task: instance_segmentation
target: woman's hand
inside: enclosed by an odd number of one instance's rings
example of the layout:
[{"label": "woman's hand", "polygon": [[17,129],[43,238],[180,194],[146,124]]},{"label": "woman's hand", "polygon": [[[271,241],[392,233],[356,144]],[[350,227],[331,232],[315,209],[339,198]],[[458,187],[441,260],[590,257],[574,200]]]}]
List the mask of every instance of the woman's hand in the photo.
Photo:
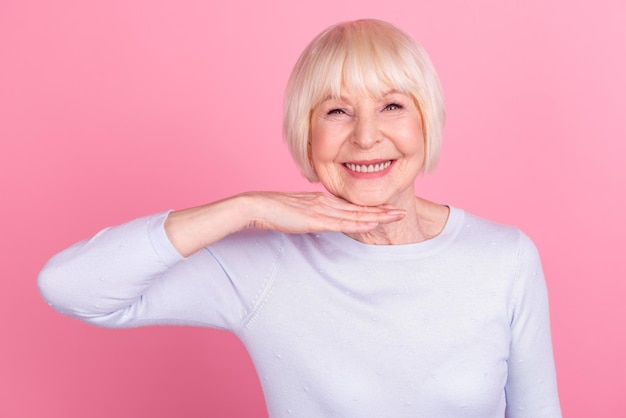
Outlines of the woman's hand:
[{"label": "woman's hand", "polygon": [[316,192],[304,193],[255,192],[241,195],[249,200],[249,204],[254,206],[252,221],[249,225],[261,229],[267,229],[290,233],[303,233],[327,231],[354,233],[371,231],[378,225],[398,221],[406,215],[405,211],[388,206],[370,207],[356,205],[329,194]]},{"label": "woman's hand", "polygon": [[306,193],[248,192],[220,201],[206,205],[170,213],[165,223],[165,230],[171,242],[181,255],[186,257],[232,233],[247,227],[274,230],[287,233],[302,233],[328,231],[350,233],[367,232],[373,230],[380,224],[392,223],[404,218],[406,212],[389,206],[369,207],[355,205],[344,200],[328,194],[316,192]]}]

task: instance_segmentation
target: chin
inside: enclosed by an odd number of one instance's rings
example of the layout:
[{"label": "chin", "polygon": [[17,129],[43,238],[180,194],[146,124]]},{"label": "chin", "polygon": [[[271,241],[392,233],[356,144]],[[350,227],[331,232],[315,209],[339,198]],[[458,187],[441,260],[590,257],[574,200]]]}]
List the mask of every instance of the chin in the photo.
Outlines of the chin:
[{"label": "chin", "polygon": [[387,196],[388,197],[384,197],[373,193],[371,194],[364,194],[366,195],[361,194],[344,197],[343,198],[351,203],[361,206],[378,206],[390,203],[391,199]]},{"label": "chin", "polygon": [[398,208],[406,206],[407,202],[411,202],[415,199],[414,188],[411,186],[399,188],[388,184],[388,187],[383,189],[377,188],[372,188],[368,190],[357,190],[353,189],[349,190],[344,190],[344,192],[338,196],[354,204],[362,206],[372,206],[391,205]]}]

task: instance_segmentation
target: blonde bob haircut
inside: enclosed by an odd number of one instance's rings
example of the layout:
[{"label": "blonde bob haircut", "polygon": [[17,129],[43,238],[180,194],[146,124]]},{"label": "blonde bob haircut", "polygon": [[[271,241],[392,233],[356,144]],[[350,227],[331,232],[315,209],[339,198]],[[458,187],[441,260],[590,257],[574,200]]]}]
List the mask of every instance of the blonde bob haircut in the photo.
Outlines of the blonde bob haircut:
[{"label": "blonde bob haircut", "polygon": [[319,180],[313,168],[309,153],[310,125],[313,110],[327,97],[340,98],[342,89],[379,98],[390,89],[412,96],[422,116],[425,145],[425,158],[423,172],[432,172],[437,165],[445,120],[445,106],[439,81],[435,70],[425,51],[406,33],[389,23],[377,20],[368,19],[341,23],[330,27],[321,33],[308,45],[299,58],[292,72],[287,85],[284,100],[283,133],[293,158],[305,177],[312,182]]}]

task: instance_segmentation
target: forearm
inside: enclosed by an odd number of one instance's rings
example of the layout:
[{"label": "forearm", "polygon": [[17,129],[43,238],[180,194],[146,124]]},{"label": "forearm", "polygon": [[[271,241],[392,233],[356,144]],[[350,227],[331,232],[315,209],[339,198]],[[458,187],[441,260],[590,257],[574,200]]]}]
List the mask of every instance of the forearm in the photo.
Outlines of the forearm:
[{"label": "forearm", "polygon": [[203,248],[208,246],[231,234],[248,226],[253,222],[252,205],[247,194],[242,194],[201,206],[171,212],[167,218],[164,225],[166,234],[174,247],[183,257],[187,257]]}]

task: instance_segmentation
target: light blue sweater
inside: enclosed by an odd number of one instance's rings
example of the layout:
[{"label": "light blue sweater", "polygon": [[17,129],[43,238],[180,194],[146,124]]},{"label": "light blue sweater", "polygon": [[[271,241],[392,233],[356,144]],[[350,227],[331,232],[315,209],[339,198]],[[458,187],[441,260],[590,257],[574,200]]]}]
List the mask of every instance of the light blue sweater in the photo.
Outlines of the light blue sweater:
[{"label": "light blue sweater", "polygon": [[532,242],[517,229],[488,222],[453,207],[443,232],[432,240],[410,245],[377,246],[363,244],[339,233],[292,235],[251,229],[236,233],[184,260],[175,250],[162,229],[166,212],[107,229],[53,257],[40,274],[39,285],[43,297],[58,311],[99,326],[118,327],[170,324],[216,327],[233,331],[246,346],[257,369],[271,417],[355,417],[498,418],[507,417],[556,418],[560,412],[551,344],[547,295],[539,257]]}]

